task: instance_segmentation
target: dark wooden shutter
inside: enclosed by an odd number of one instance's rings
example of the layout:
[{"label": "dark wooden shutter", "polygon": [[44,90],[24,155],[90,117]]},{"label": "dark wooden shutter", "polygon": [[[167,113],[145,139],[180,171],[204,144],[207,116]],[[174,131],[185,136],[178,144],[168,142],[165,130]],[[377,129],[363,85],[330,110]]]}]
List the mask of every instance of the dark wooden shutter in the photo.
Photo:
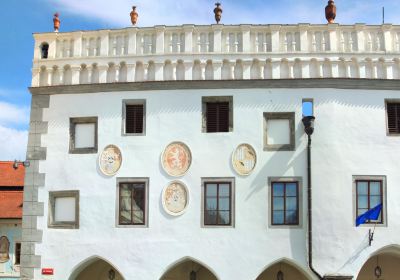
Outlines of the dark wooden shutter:
[{"label": "dark wooden shutter", "polygon": [[229,102],[218,102],[214,103],[206,103],[207,109],[206,115],[207,121],[207,132],[229,132]]},{"label": "dark wooden shutter", "polygon": [[388,127],[389,133],[400,133],[400,103],[387,103],[387,111],[388,123]]},{"label": "dark wooden shutter", "polygon": [[126,105],[126,120],[125,133],[143,133],[143,123],[144,105],[140,104],[137,104],[133,105]]}]

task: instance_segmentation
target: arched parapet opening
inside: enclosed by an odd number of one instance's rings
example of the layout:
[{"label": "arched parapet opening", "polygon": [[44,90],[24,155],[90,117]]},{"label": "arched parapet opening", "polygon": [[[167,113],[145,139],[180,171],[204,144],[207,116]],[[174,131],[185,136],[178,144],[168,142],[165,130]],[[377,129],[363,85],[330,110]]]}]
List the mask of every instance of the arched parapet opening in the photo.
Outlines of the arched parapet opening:
[{"label": "arched parapet opening", "polygon": [[310,77],[313,78],[320,78],[321,76],[319,65],[319,63],[316,58],[312,58],[310,61],[309,72],[310,70]]},{"label": "arched parapet opening", "polygon": [[228,80],[233,79],[233,73],[232,68],[233,70],[231,63],[227,60],[223,60],[222,68],[221,73],[222,77],[222,80]]},{"label": "arched parapet opening", "polygon": [[398,58],[394,58],[393,61],[393,79],[400,79],[400,60]]},{"label": "arched parapet opening", "polygon": [[81,64],[80,71],[79,80],[79,84],[85,84],[89,83],[89,76],[88,69],[86,65],[87,64]]},{"label": "arched parapet opening", "polygon": [[139,61],[137,61],[136,64],[135,77],[135,81],[138,82],[144,81],[145,77],[145,74],[143,62]]},{"label": "arched parapet opening", "polygon": [[111,63],[108,64],[107,75],[107,83],[111,83],[115,82],[117,77],[116,76],[116,69],[115,64],[111,62]]},{"label": "arched parapet opening", "polygon": [[66,85],[71,85],[72,83],[72,73],[71,66],[69,65],[65,65],[63,69],[63,84]]},{"label": "arched parapet opening", "polygon": [[214,68],[212,60],[207,60],[205,70],[205,79],[208,80],[213,80],[214,78]]},{"label": "arched parapet opening", "polygon": [[322,72],[323,70],[322,76],[325,78],[331,78],[332,76],[332,65],[331,61],[327,58],[326,58],[323,63]]},{"label": "arched parapet opening", "polygon": [[394,244],[396,245],[389,245],[381,248],[370,254],[365,257],[364,262],[360,262],[359,270],[355,279],[356,280],[385,279],[383,280],[398,280],[400,273],[400,245]]},{"label": "arched parapet opening", "polygon": [[261,70],[260,61],[258,59],[254,59],[252,62],[252,64],[250,70],[250,75],[251,79],[261,79]]},{"label": "arched parapet opening", "polygon": [[111,279],[116,280],[123,280],[125,279],[122,275],[121,271],[104,258],[99,256],[92,256],[84,260],[74,267],[68,279],[71,280],[107,280]]},{"label": "arched parapet opening", "polygon": [[267,59],[265,64],[264,67],[264,79],[271,79],[273,78],[272,71],[272,61],[271,59]]},{"label": "arched parapet opening", "polygon": [[176,80],[185,80],[185,66],[183,60],[179,60],[177,61],[176,72]]},{"label": "arched parapet opening", "polygon": [[163,72],[163,80],[174,80],[174,73],[172,63],[170,60],[166,60],[164,63]]},{"label": "arched parapet opening", "polygon": [[[315,277],[309,269],[302,266],[293,261],[286,258],[281,258],[263,268],[255,280],[267,280],[274,279],[297,280],[307,280],[316,279]],[[284,278],[277,278],[279,273]]]},{"label": "arched parapet opening", "polygon": [[385,59],[383,58],[379,58],[377,62],[377,78],[380,79],[386,79],[387,77],[387,67],[385,63]]},{"label": "arched parapet opening", "polygon": [[241,59],[237,59],[234,68],[234,79],[240,80],[243,79],[243,63]]},{"label": "arched parapet opening", "polygon": [[127,82],[127,66],[126,61],[125,63],[124,61],[119,64],[119,72],[118,81],[121,82]]},{"label": "arched parapet opening", "polygon": [[303,75],[302,74],[302,63],[301,59],[297,58],[294,60],[293,71],[293,78],[300,79],[301,79]]},{"label": "arched parapet opening", "polygon": [[370,79],[374,78],[374,74],[373,63],[371,58],[366,58],[364,62],[365,64],[365,66],[366,78]]},{"label": "arched parapet opening", "polygon": [[147,81],[155,81],[155,74],[156,70],[155,63],[154,61],[149,61],[147,69]]},{"label": "arched parapet opening", "polygon": [[350,78],[358,78],[360,77],[359,64],[359,63],[356,57],[352,57],[354,58],[351,58],[350,67]]},{"label": "arched parapet opening", "polygon": [[183,257],[173,263],[167,267],[162,275],[159,279],[162,280],[168,280],[172,279],[177,280],[197,279],[206,280],[218,280],[219,278],[213,269],[208,266],[204,263],[198,260],[191,257]]},{"label": "arched parapet opening", "polygon": [[281,79],[285,79],[290,78],[289,65],[289,63],[287,59],[282,59],[280,63],[280,77]]},{"label": "arched parapet opening", "polygon": [[193,64],[192,73],[192,80],[202,80],[202,75],[201,62],[199,60],[195,60]]}]

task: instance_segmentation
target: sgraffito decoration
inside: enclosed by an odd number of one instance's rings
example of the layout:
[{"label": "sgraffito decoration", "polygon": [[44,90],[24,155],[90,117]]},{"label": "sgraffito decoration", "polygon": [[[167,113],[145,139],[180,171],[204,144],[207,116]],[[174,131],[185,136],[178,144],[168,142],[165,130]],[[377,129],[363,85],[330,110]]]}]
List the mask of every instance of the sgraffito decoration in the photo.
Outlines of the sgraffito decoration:
[{"label": "sgraffito decoration", "polygon": [[187,207],[189,199],[188,190],[186,186],[182,182],[178,181],[174,181],[164,188],[162,196],[162,201],[164,209],[168,214],[175,216],[182,215],[185,211]]},{"label": "sgraffito decoration", "polygon": [[165,148],[161,158],[162,166],[166,173],[172,176],[177,177],[184,175],[188,170],[191,164],[192,157],[190,150],[187,145],[181,142],[172,142]]},{"label": "sgraffito decoration", "polygon": [[117,146],[113,145],[109,145],[104,148],[104,149],[99,158],[99,166],[101,171],[104,175],[111,176],[116,174],[120,168],[122,163],[122,155],[120,150]]},{"label": "sgraffito decoration", "polygon": [[247,144],[240,144],[235,150],[232,156],[232,164],[235,171],[240,175],[248,175],[254,170],[256,163],[257,159],[255,150],[254,149],[251,145]]}]

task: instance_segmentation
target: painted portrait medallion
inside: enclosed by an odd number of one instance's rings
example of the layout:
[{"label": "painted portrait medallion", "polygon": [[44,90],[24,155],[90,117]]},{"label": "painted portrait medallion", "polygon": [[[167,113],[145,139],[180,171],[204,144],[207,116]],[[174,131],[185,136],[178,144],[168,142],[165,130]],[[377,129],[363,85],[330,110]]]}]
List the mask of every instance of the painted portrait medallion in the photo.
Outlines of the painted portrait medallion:
[{"label": "painted portrait medallion", "polygon": [[164,188],[162,197],[162,201],[164,209],[167,213],[171,215],[176,216],[183,214],[188,204],[189,198],[188,191],[186,187],[182,182],[178,181],[174,181]]},{"label": "painted portrait medallion", "polygon": [[243,175],[248,175],[252,172],[255,167],[256,163],[256,153],[252,146],[248,144],[240,144],[235,150],[232,157],[232,161],[233,167],[238,174]]},{"label": "painted portrait medallion", "polygon": [[187,145],[181,142],[171,142],[165,149],[162,155],[162,166],[166,173],[172,176],[177,177],[184,175],[190,167],[192,158],[191,159],[191,154],[190,150]]},{"label": "painted portrait medallion", "polygon": [[109,145],[104,148],[104,149],[99,158],[99,166],[102,173],[108,176],[111,176],[116,174],[120,168],[122,163],[122,155],[120,150],[117,146],[113,145]]}]

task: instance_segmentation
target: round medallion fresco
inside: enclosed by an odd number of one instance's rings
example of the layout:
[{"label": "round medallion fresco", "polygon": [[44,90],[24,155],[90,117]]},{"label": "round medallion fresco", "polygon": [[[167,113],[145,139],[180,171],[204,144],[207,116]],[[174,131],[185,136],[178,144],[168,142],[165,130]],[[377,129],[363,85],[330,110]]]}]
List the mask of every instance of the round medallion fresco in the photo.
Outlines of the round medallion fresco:
[{"label": "round medallion fresco", "polygon": [[235,150],[232,157],[232,161],[233,167],[238,174],[243,175],[248,175],[252,172],[255,167],[256,163],[256,153],[252,146],[248,144],[240,144]]},{"label": "round medallion fresco", "polygon": [[120,150],[117,146],[113,145],[109,145],[104,148],[99,158],[99,166],[102,173],[108,176],[111,176],[116,174],[120,168],[122,163],[122,155]]},{"label": "round medallion fresco", "polygon": [[164,188],[162,196],[162,201],[164,209],[167,213],[171,215],[176,216],[183,214],[188,204],[189,198],[187,187],[183,183],[179,181],[174,181]]},{"label": "round medallion fresco", "polygon": [[191,159],[191,154],[190,150],[187,145],[181,142],[171,142],[165,149],[162,155],[161,159],[163,168],[167,174],[172,176],[177,177],[184,175],[190,167],[192,158]]}]

